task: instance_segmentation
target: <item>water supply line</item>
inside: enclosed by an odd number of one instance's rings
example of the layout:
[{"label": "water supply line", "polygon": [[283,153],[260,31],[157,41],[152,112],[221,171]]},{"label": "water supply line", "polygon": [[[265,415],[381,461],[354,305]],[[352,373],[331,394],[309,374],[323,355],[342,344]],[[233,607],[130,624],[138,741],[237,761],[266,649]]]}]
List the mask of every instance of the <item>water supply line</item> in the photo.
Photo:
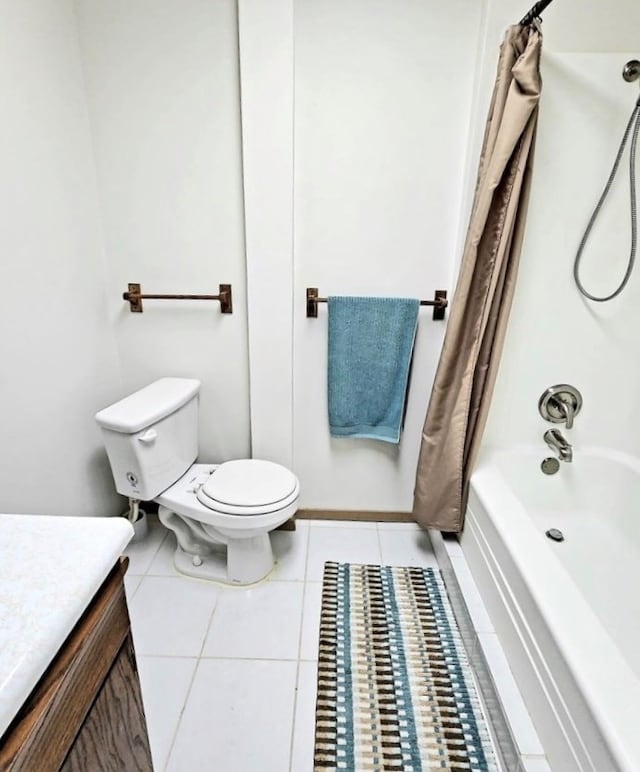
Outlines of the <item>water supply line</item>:
[{"label": "water supply line", "polygon": [[[602,194],[592,214],[582,238],[575,257],[573,273],[576,286],[583,296],[595,302],[607,302],[618,296],[625,288],[633,271],[637,252],[638,240],[638,217],[636,175],[636,164],[638,139],[640,135],[640,98],[638,98],[626,128],[611,172]],[[592,230],[598,218],[616,177],[623,155],[630,137],[631,137],[630,154],[630,195],[631,217],[631,246],[629,259],[625,273],[619,286],[610,294],[603,296],[597,296],[587,291],[582,282],[579,274],[581,261]],[[632,60],[626,64],[623,73],[623,78],[628,82],[632,82],[640,78],[640,61]]]}]

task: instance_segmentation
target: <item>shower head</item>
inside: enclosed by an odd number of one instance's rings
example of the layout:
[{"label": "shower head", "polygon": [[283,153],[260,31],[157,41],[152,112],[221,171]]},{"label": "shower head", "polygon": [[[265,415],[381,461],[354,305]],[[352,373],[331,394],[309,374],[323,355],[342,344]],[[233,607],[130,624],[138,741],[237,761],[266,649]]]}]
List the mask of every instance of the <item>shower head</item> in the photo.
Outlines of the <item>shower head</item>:
[{"label": "shower head", "polygon": [[622,75],[625,81],[630,82],[634,82],[640,78],[640,60],[631,60],[626,63],[623,69]]}]

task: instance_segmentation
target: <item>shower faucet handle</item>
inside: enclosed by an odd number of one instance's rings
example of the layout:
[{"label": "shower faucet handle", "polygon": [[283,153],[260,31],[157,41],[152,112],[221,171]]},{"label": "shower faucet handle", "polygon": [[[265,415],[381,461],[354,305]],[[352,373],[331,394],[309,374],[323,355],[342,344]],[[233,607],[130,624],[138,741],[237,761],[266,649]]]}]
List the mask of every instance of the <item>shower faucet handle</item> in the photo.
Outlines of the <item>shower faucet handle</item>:
[{"label": "shower faucet handle", "polygon": [[541,396],[538,405],[540,415],[546,420],[553,423],[565,423],[566,429],[572,429],[575,417],[580,411],[583,403],[582,396],[576,387],[566,384],[560,384],[547,388]]},{"label": "shower faucet handle", "polygon": [[549,401],[552,409],[555,408],[564,416],[565,424],[567,429],[573,428],[573,423],[575,412],[573,405],[568,402],[570,401],[565,401],[556,397],[551,397]]}]

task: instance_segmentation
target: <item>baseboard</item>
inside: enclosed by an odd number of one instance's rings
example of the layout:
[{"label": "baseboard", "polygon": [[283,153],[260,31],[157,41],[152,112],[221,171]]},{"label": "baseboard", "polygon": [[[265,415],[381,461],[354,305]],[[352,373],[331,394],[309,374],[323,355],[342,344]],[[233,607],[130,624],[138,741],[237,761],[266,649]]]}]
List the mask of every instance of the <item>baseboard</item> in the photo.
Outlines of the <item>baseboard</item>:
[{"label": "baseboard", "polygon": [[377,511],[355,510],[336,510],[314,509],[299,509],[296,514],[296,519],[305,520],[305,519],[322,520],[351,521],[376,522],[415,522],[413,515],[409,512]]},{"label": "baseboard", "polygon": [[295,516],[294,516],[275,529],[276,530],[291,531],[295,531],[296,527]]}]

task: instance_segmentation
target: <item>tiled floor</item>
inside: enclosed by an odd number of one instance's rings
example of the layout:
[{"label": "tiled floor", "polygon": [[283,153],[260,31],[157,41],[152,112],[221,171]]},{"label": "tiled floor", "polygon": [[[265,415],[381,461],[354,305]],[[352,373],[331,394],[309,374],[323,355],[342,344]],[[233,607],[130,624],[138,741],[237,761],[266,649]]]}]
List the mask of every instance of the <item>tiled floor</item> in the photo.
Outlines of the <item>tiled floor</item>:
[{"label": "tiled floor", "polygon": [[325,560],[378,564],[437,566],[427,536],[414,524],[334,523],[327,521],[299,521],[295,532],[280,531],[271,534],[277,565],[269,580],[249,589],[225,587],[179,576],[172,567],[175,538],[155,522],[144,542],[129,546],[130,564],[126,584],[155,770],[177,772],[312,772],[317,651],[322,573]]}]

